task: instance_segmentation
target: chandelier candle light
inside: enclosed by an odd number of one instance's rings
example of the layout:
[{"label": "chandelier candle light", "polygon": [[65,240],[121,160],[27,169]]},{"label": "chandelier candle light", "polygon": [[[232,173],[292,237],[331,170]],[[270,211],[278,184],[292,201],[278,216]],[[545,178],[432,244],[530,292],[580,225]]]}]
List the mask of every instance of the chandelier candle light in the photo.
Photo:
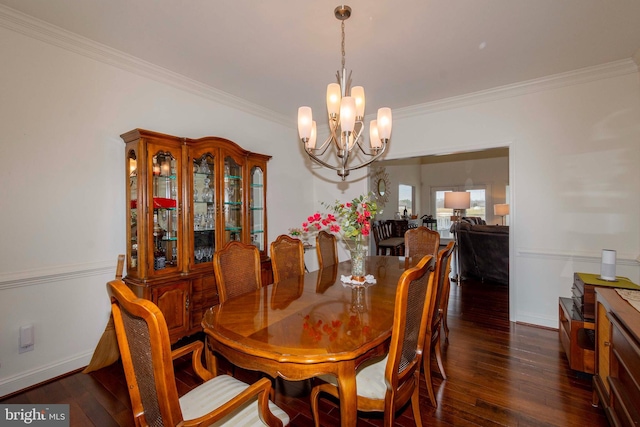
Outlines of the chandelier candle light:
[{"label": "chandelier candle light", "polygon": [[[342,37],[342,70],[337,72],[337,83],[330,83],[327,88],[327,106],[330,135],[320,146],[316,147],[317,131],[311,108],[306,106],[300,107],[298,111],[298,127],[300,138],[310,159],[323,166],[337,171],[338,175],[344,180],[351,170],[358,169],[368,165],[380,157],[385,151],[390,138],[392,123],[391,108],[379,108],[377,115],[377,120],[372,120],[369,128],[370,146],[368,151],[363,148],[363,141],[365,98],[363,86],[351,87],[351,71],[347,77],[345,66],[345,22],[351,15],[351,8],[343,4],[334,9],[335,17],[341,21]],[[367,158],[361,163],[354,165],[348,165],[351,154],[355,157],[358,152],[353,153],[355,146]],[[327,150],[330,145],[335,146],[335,154],[338,158],[337,165],[330,165]]]}]

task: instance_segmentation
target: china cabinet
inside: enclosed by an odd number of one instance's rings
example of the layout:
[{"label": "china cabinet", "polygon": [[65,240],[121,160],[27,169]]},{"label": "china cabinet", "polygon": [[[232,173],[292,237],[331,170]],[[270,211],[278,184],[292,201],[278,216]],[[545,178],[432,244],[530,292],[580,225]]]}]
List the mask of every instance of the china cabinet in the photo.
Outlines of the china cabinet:
[{"label": "china cabinet", "polygon": [[263,284],[269,284],[272,278],[270,261],[267,256],[266,169],[270,156],[249,152],[230,140],[217,137],[207,137],[196,139],[177,137],[140,129],[135,129],[121,136],[126,146],[127,274],[124,280],[140,297],[149,299],[159,306],[165,316],[172,341],[198,331],[205,310],[219,302],[212,264],[213,253],[230,241],[237,240],[255,245],[261,252]]}]

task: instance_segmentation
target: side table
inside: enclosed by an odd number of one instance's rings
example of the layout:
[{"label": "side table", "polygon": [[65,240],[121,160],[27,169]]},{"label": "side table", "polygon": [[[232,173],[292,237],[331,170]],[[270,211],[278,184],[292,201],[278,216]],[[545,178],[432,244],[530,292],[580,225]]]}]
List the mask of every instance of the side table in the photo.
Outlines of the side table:
[{"label": "side table", "polygon": [[595,331],[596,327],[595,320],[595,289],[600,287],[605,288],[619,288],[640,290],[640,286],[632,282],[627,278],[618,276],[616,282],[609,282],[599,279],[597,274],[583,273],[574,273],[574,280],[571,298],[559,297],[559,329],[560,339],[571,369],[590,374],[595,374]]}]

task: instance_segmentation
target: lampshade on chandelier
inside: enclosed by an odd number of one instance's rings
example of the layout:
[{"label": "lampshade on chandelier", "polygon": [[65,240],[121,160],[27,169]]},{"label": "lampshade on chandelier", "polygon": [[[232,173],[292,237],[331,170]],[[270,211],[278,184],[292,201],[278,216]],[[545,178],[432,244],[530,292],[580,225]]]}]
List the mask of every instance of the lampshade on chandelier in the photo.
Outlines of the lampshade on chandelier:
[{"label": "lampshade on chandelier", "polygon": [[[365,98],[363,86],[351,87],[351,71],[347,77],[345,66],[345,20],[351,16],[351,7],[342,4],[334,10],[335,17],[341,21],[342,37],[342,70],[337,72],[337,83],[330,83],[327,88],[327,106],[330,135],[320,146],[316,148],[316,122],[312,119],[312,109],[306,106],[300,107],[298,111],[298,129],[301,140],[310,159],[325,167],[335,170],[343,181],[350,171],[361,168],[368,165],[380,157],[385,151],[390,138],[392,123],[392,116],[390,108],[379,108],[376,120],[372,120],[369,129],[370,145],[366,150],[363,142]],[[367,158],[363,161],[354,165],[349,164],[350,156],[355,157],[358,150]],[[334,146],[337,159],[337,166],[330,163],[331,151],[327,152],[330,146]]]}]

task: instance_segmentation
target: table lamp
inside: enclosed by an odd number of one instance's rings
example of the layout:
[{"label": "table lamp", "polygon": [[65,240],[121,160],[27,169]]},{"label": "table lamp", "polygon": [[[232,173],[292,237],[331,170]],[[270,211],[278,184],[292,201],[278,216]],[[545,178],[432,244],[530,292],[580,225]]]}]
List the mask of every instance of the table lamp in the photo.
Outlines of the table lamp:
[{"label": "table lamp", "polygon": [[508,204],[495,204],[494,207],[494,215],[502,217],[502,224],[504,227],[504,216],[509,215],[510,211],[510,205]]}]

